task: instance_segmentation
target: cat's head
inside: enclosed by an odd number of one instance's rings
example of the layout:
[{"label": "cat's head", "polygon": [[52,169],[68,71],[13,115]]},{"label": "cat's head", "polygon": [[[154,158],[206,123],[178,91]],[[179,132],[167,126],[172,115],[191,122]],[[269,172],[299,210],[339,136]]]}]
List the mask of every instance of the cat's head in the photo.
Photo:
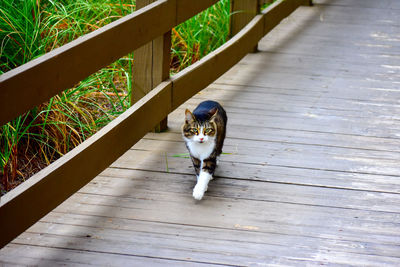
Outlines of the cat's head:
[{"label": "cat's head", "polygon": [[217,109],[211,111],[212,113],[209,120],[201,121],[197,119],[193,113],[186,109],[185,114],[185,122],[182,128],[183,135],[186,140],[195,142],[200,143],[206,143],[215,141],[217,130],[217,123],[216,125],[215,120],[217,113]]}]

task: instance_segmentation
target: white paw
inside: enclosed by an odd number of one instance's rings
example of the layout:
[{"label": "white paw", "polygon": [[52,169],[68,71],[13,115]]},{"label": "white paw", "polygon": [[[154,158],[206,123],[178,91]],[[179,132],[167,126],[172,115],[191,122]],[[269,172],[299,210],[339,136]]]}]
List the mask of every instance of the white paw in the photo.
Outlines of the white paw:
[{"label": "white paw", "polygon": [[206,172],[201,171],[199,175],[197,183],[193,190],[193,197],[197,200],[201,200],[203,197],[208,188],[208,184],[211,179],[212,179],[212,175]]},{"label": "white paw", "polygon": [[203,198],[204,194],[207,189],[205,191],[204,188],[202,186],[196,185],[193,190],[193,195],[194,199],[199,200],[201,200]]}]

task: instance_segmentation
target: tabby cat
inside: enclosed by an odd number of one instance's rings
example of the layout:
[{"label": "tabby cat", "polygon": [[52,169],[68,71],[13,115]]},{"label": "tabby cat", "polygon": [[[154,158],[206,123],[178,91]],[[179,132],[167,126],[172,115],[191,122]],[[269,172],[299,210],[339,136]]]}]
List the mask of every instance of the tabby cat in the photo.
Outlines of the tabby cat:
[{"label": "tabby cat", "polygon": [[191,157],[197,177],[197,183],[193,190],[193,197],[197,200],[201,200],[205,192],[207,191],[209,182],[213,177],[217,162],[217,157],[221,154],[226,131],[227,117],[226,112],[220,104],[214,101],[209,100],[201,103],[197,106],[193,113],[186,109],[185,114],[185,122],[182,128],[182,134]]}]

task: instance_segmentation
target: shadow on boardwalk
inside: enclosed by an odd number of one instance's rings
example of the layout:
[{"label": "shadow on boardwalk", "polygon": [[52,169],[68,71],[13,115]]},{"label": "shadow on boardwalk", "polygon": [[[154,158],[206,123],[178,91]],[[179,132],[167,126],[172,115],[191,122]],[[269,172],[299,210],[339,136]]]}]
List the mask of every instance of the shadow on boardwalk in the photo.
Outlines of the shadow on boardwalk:
[{"label": "shadow on boardwalk", "polygon": [[[320,0],[312,7],[301,7],[259,43],[259,53],[250,54],[217,81],[176,110],[169,118],[169,131],[161,134],[150,133],[105,171],[72,197],[0,251],[0,261],[6,264],[35,265],[101,265],[142,266],[173,265],[294,266],[311,265],[398,266],[400,262],[400,184],[399,169],[400,150],[399,95],[400,21],[398,15],[400,4],[396,1],[345,0],[329,1]],[[189,159],[182,156],[186,151],[179,132],[185,107],[192,109],[204,99],[215,99],[223,104],[229,115],[228,135],[218,170],[203,201],[197,202],[192,199],[191,192],[195,182],[194,172]]]}]

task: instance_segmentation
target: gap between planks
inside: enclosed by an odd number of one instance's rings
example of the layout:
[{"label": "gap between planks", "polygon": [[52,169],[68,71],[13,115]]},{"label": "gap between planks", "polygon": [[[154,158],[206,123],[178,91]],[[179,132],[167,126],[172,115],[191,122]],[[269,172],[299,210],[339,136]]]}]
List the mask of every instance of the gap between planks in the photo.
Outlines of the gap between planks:
[{"label": "gap between planks", "polygon": [[[317,184],[306,183],[292,182],[279,181],[262,179],[250,178],[243,178],[239,177],[225,176],[220,174],[215,176],[216,179],[226,179],[246,181],[253,182],[272,183],[274,184],[306,186],[311,187],[333,189],[344,190],[365,192],[390,194],[399,195],[400,192],[384,190],[377,190],[371,189],[359,188],[340,186],[329,185]],[[110,166],[109,169],[115,169],[141,171],[153,172],[158,173],[164,173],[182,175],[193,175],[195,174],[190,172],[176,171],[172,171],[154,170],[143,168],[135,168],[115,166]],[[315,169],[295,167],[274,165],[268,165],[272,167],[288,168],[304,170],[308,170],[337,173],[341,171],[329,170]],[[367,174],[374,176],[384,176],[386,175]],[[344,173],[352,174],[348,172],[344,172]],[[107,176],[102,174],[99,176]],[[396,179],[399,176],[395,176]],[[107,177],[112,177],[111,175]]]},{"label": "gap between planks", "polygon": [[[258,141],[268,143],[289,144],[307,146],[314,146],[331,148],[348,149],[355,150],[372,151],[381,152],[400,153],[400,152],[400,150],[388,149],[368,148],[351,146],[341,145],[324,144],[318,143],[311,143],[299,142],[284,140],[276,140],[249,138],[236,137],[232,136],[226,136],[227,139],[235,140],[252,141]],[[146,136],[142,138],[146,140],[168,141],[180,143],[184,142],[181,140],[159,139],[155,137]],[[264,127],[269,129],[286,130],[294,130],[292,129],[284,129],[280,128]],[[176,131],[168,131],[171,133],[181,136],[181,133]],[[317,133],[314,131],[307,131],[313,133]],[[384,141],[388,138],[382,138],[383,140]],[[320,133],[326,133],[324,132],[317,132]],[[378,136],[373,138],[379,138]],[[387,159],[393,159],[392,157]],[[393,139],[396,140],[400,140],[400,139]],[[361,137],[366,137],[365,135]],[[372,159],[375,157],[371,157]]]},{"label": "gap between planks", "polygon": [[[210,263],[206,263],[206,265],[188,261],[170,260],[164,260],[157,257],[153,258],[103,252],[86,251],[86,253],[80,253],[81,250],[70,248],[57,248],[45,246],[11,243],[2,250],[8,255],[0,255],[3,263],[8,264],[26,266],[30,266],[34,263],[40,266],[49,266],[64,265],[68,266],[72,264],[75,266],[100,266],[102,265],[113,266],[117,265],[122,266],[135,266],[139,267],[144,266],[148,266],[163,267],[167,265],[176,266],[230,266],[228,265],[214,265]],[[58,257],[50,259],[44,258],[40,255],[44,253],[47,255],[59,255]],[[25,251],[23,256],[14,251],[21,251]]]},{"label": "gap between planks", "polygon": [[[179,234],[180,237],[191,238],[200,238],[211,241],[220,241],[230,243],[244,242],[247,244],[255,245],[284,246],[286,245],[279,242],[279,238],[281,236],[287,236],[297,241],[304,238],[307,244],[311,241],[318,243],[326,241],[326,242],[330,242],[334,240],[326,237],[318,237],[303,235],[289,235],[264,232],[258,232],[250,230],[246,230],[225,228],[216,228],[200,226],[172,224],[168,224],[175,227],[183,227],[192,229],[199,228],[195,231],[199,234]],[[166,231],[145,231],[126,229],[117,229],[110,227],[101,228],[84,225],[82,231],[95,232],[96,228],[101,231],[104,229],[111,230],[119,230],[122,232],[127,232],[131,235],[149,234],[154,236],[158,235],[167,237],[172,237],[177,234],[171,233],[166,233]],[[343,252],[347,252],[362,255],[370,255],[390,257],[395,247],[388,244],[383,244],[375,243],[371,241],[367,241],[366,244],[371,247],[378,247],[385,248],[390,252],[381,254],[370,252],[365,252],[354,250],[349,252],[349,249],[345,250],[339,246],[329,249],[330,251]],[[246,235],[255,236],[256,233],[264,235],[266,241],[262,242],[259,236],[256,242],[244,236]],[[205,231],[213,229],[212,233],[216,233],[220,235],[218,237],[214,234],[212,238],[207,238],[207,235],[202,235]],[[343,239],[335,241],[350,246],[355,241]],[[67,224],[49,222],[47,223],[42,222],[39,224],[43,225],[50,224],[48,225],[71,226]],[[236,236],[236,238],[223,236],[222,237],[221,232],[230,232],[229,236]],[[160,223],[150,221],[149,223],[160,226]],[[34,231],[29,231],[33,236],[39,232]],[[66,238],[76,236],[60,235]],[[132,256],[144,257],[142,255],[134,254]],[[138,223],[138,220],[131,220],[132,223]],[[58,235],[56,234],[42,233],[45,235]],[[178,260],[175,258],[163,258],[165,259]],[[278,241],[277,242],[273,240],[274,236]],[[242,232],[239,237],[237,236],[239,232]],[[102,252],[100,251],[88,250],[95,252]],[[395,255],[391,257],[397,258]],[[14,243],[17,244],[24,244],[22,243]],[[110,254],[116,254],[111,252]]]},{"label": "gap between planks", "polygon": [[[240,199],[252,201],[257,201],[288,204],[304,206],[310,206],[365,211],[389,213],[400,215],[400,210],[394,210],[390,207],[400,199],[400,193],[380,192],[369,190],[361,190],[320,186],[316,186],[301,184],[263,181],[250,179],[238,179],[222,177],[218,176],[216,182],[212,182],[212,190],[206,195],[218,198],[223,198]],[[252,192],[256,192],[256,188],[262,188],[274,191],[291,191],[298,185],[303,191],[297,193],[292,196],[282,197],[276,196],[276,192],[266,196],[259,194],[258,196],[251,194],[254,197],[249,197],[249,193],[243,196],[237,192],[246,185],[246,192]],[[134,180],[121,176],[106,174],[102,174],[97,180],[102,186],[107,185],[111,186],[112,181],[117,181],[128,184],[133,183]],[[189,188],[193,183],[193,174],[186,173],[168,172],[169,177],[175,175],[180,178],[175,181],[182,183],[187,183]],[[385,198],[387,203],[379,208],[378,204],[372,205],[373,199],[363,193],[374,193],[376,198]],[[153,173],[158,174],[163,174],[163,172],[132,169],[124,169],[126,170],[149,174]],[[114,196],[105,192],[99,193],[92,191],[83,190],[79,193],[86,194],[103,195]],[[186,195],[186,190],[181,190],[177,192],[175,188],[172,190],[156,190],[154,191],[173,193],[181,193]],[[341,197],[331,196],[327,196],[324,200],[324,193],[333,192],[341,193]],[[351,204],[345,203],[341,203],[344,199],[348,201],[351,200]],[[320,204],[314,203],[307,198],[311,198]],[[96,187],[93,183],[90,187]],[[153,179],[158,181],[158,177]],[[150,190],[148,189],[139,189],[142,190]]]}]

